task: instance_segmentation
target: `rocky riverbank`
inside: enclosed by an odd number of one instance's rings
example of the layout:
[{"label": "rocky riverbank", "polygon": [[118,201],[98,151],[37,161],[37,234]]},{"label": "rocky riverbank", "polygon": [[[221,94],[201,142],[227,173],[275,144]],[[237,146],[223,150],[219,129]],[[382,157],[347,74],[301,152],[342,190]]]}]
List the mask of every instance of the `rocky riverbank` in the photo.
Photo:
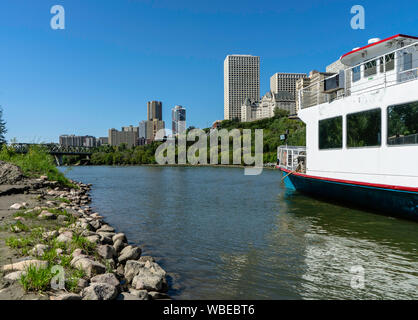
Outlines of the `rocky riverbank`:
[{"label": "rocky riverbank", "polygon": [[73,181],[74,188],[60,187],[57,182],[49,181],[44,175],[38,179],[27,179],[22,176],[18,167],[0,162],[0,249],[0,299],[98,300],[131,300],[170,299],[166,293],[168,289],[166,272],[149,256],[142,256],[141,247],[129,244],[125,235],[117,232],[96,212],[89,206],[90,200],[89,191],[92,186]]}]

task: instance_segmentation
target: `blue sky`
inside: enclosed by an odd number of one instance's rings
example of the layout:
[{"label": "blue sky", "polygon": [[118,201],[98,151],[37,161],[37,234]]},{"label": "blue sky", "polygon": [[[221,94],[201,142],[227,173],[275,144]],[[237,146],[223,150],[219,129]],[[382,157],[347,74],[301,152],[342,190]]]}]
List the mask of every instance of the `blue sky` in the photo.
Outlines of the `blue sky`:
[{"label": "blue sky", "polygon": [[[385,38],[400,33],[418,36],[418,1],[362,1],[352,0],[294,1],[244,0],[234,1],[167,0],[163,1],[139,0],[1,0],[0,8],[0,99],[8,129],[7,139],[16,138],[20,142],[57,142],[60,134],[107,136],[107,129],[127,125],[137,125],[140,120],[146,119],[146,101],[159,100],[163,102],[163,116],[167,126],[171,126],[171,108],[178,104],[187,107],[187,124],[202,128],[209,126],[215,119],[223,119],[223,62],[226,54],[250,54],[261,56],[261,95],[269,89],[269,78],[276,72],[308,72],[314,69],[320,70],[353,48],[367,44],[367,39],[375,37]],[[366,12],[366,30],[352,30],[350,8],[357,4],[363,5]],[[65,6],[66,30],[50,29],[51,7],[57,4]]]}]

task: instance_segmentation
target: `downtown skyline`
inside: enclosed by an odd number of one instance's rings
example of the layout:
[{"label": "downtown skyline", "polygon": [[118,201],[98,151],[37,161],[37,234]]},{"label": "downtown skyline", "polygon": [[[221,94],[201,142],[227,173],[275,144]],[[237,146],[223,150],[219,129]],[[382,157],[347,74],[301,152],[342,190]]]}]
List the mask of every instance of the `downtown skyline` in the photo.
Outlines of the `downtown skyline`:
[{"label": "downtown skyline", "polygon": [[[188,1],[151,3],[147,1],[120,1],[116,3],[104,3],[97,1],[59,1],[66,8],[66,30],[52,30],[49,25],[51,15],[49,10],[55,1],[5,1],[0,4],[0,39],[7,50],[0,51],[0,65],[2,72],[0,83],[0,103],[3,107],[8,130],[7,139],[17,138],[18,142],[56,142],[61,133],[84,135],[104,136],[108,128],[137,123],[141,119],[146,119],[146,102],[152,100],[162,101],[165,124],[170,122],[171,109],[176,105],[185,105],[188,109],[188,125],[202,128],[210,126],[214,120],[223,119],[223,61],[228,54],[247,54],[260,56],[260,96],[269,90],[270,77],[277,72],[296,72],[307,73],[314,69],[323,71],[326,65],[352,49],[353,43],[361,45],[373,37],[385,38],[400,32],[415,35],[418,25],[414,16],[418,4],[405,2],[411,10],[399,10],[399,3],[379,7],[377,1],[363,2],[366,12],[366,30],[354,30],[350,29],[350,7],[356,3],[349,1],[326,1],[316,5],[304,0],[297,5],[279,1],[268,1],[261,3],[247,1],[224,3],[214,1],[211,6]],[[254,21],[249,25],[245,24],[249,20]]]}]

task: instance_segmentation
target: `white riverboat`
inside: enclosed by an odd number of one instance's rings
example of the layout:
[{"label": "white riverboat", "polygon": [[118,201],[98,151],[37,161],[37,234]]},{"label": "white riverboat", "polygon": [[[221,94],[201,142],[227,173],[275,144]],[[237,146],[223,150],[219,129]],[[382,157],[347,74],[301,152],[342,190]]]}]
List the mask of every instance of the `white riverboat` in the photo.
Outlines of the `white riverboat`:
[{"label": "white riverboat", "polygon": [[286,186],[308,194],[342,201],[392,215],[418,220],[418,38],[399,34],[383,40],[372,38],[367,46],[354,49],[341,57],[340,61],[344,67],[338,73],[298,90],[298,116],[306,125],[306,147],[287,147],[282,146],[278,148],[278,167],[283,173]]}]

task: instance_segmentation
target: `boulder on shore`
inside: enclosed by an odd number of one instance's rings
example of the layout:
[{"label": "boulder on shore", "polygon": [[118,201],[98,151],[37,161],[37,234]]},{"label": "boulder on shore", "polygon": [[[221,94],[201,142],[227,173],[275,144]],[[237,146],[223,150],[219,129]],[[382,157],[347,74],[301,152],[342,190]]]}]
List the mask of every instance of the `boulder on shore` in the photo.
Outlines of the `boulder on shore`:
[{"label": "boulder on shore", "polygon": [[23,180],[24,176],[22,171],[18,166],[2,161],[0,161],[0,184],[7,184],[11,185],[15,184],[20,181]]},{"label": "boulder on shore", "polygon": [[142,252],[142,250],[138,247],[128,246],[123,249],[122,249],[118,258],[118,260],[120,263],[124,263],[126,261],[131,260],[135,260],[139,258]]},{"label": "boulder on shore", "polygon": [[81,295],[83,300],[111,300],[115,299],[118,295],[118,291],[116,287],[106,283],[93,283],[88,287],[84,288]]}]

